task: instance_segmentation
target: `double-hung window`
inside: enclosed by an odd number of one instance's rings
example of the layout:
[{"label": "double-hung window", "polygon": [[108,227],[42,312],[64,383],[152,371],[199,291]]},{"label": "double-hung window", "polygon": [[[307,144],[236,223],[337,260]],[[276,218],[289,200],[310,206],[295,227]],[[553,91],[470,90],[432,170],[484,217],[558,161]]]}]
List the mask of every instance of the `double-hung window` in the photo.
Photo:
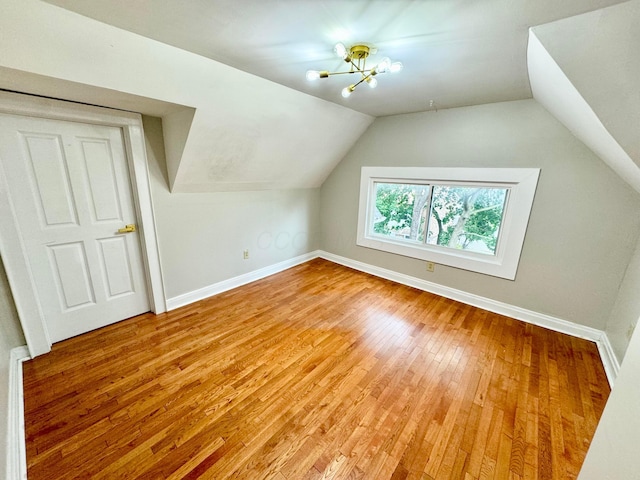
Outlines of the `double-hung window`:
[{"label": "double-hung window", "polygon": [[357,243],[362,246],[510,279],[515,278],[540,169],[498,168],[366,167],[362,167]]}]

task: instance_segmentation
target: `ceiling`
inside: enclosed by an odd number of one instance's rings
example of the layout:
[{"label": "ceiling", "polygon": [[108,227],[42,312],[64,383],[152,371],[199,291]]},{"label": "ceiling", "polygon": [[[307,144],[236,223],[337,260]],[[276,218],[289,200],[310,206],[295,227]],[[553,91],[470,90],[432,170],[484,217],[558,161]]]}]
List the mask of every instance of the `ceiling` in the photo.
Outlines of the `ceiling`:
[{"label": "ceiling", "polygon": [[[640,0],[301,0],[3,0],[0,21],[0,88],[161,116],[169,187],[174,193],[318,188],[376,117],[513,100],[534,98],[636,189],[640,191],[640,145],[637,134],[640,117],[638,34]],[[379,75],[377,89],[360,88],[346,100],[339,93],[350,82],[347,75],[307,82],[304,73],[309,69],[339,70],[346,65],[331,52],[337,40],[346,44],[365,43],[377,48],[368,65],[386,55],[405,64],[401,73]]]},{"label": "ceiling", "polygon": [[[94,19],[209,58],[291,88],[372,116],[381,116],[528,98],[532,97],[527,71],[526,52],[529,27],[557,20],[623,2],[619,0],[351,0],[108,0],[46,0],[51,3]],[[362,85],[349,99],[343,99],[339,91],[350,82],[344,75],[308,83],[304,73],[309,69],[344,70],[345,63],[333,54],[333,45],[339,41],[349,45],[365,42],[379,51],[370,57],[370,65],[385,56],[403,63],[405,69],[401,73],[380,75],[374,92]]]}]

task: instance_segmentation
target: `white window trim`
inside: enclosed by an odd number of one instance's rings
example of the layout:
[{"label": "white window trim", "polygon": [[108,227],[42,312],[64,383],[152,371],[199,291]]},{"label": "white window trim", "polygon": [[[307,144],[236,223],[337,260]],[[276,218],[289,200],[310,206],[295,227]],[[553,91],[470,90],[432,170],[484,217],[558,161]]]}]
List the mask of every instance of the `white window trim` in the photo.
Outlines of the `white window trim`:
[{"label": "white window trim", "polygon": [[[532,168],[446,168],[424,167],[362,167],[357,232],[357,245],[396,254],[503,278],[514,280],[516,274],[539,176],[540,169]],[[504,212],[496,255],[488,255],[426,244],[410,244],[406,242],[384,238],[379,235],[372,234],[372,223],[370,202],[375,200],[374,182],[439,183],[469,185],[495,186],[510,189]]]}]

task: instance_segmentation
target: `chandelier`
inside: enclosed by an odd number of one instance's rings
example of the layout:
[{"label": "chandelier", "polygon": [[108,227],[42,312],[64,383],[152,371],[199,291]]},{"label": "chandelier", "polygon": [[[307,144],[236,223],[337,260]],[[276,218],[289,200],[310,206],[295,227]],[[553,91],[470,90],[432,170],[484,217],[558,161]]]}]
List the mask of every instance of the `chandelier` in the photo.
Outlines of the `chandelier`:
[{"label": "chandelier", "polygon": [[360,74],[359,80],[346,87],[342,91],[342,96],[347,99],[359,85],[363,83],[367,84],[372,88],[377,87],[377,80],[375,76],[382,73],[390,72],[394,73],[402,70],[403,66],[401,62],[392,62],[388,57],[384,57],[378,64],[368,69],[366,66],[366,60],[370,53],[371,47],[361,44],[355,45],[347,49],[343,43],[337,43],[334,49],[335,53],[347,63],[349,64],[349,70],[341,72],[334,72],[310,70],[306,73],[307,80],[312,81],[322,78],[327,78],[331,75],[350,74]]}]

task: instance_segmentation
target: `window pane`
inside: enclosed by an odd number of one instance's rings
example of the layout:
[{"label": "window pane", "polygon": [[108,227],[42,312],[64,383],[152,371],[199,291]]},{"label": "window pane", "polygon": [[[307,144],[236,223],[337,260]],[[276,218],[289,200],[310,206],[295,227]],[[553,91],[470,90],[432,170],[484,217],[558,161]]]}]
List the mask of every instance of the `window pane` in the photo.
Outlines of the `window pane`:
[{"label": "window pane", "polygon": [[429,219],[427,243],[433,245],[438,245],[480,253],[495,255],[508,189],[504,188],[490,188],[446,186],[433,186],[433,197]]},{"label": "window pane", "polygon": [[416,241],[423,242],[426,222],[426,207],[428,203],[430,189],[429,185],[397,183],[385,183],[375,182],[375,205],[373,213],[373,233],[386,236],[397,240]]}]

